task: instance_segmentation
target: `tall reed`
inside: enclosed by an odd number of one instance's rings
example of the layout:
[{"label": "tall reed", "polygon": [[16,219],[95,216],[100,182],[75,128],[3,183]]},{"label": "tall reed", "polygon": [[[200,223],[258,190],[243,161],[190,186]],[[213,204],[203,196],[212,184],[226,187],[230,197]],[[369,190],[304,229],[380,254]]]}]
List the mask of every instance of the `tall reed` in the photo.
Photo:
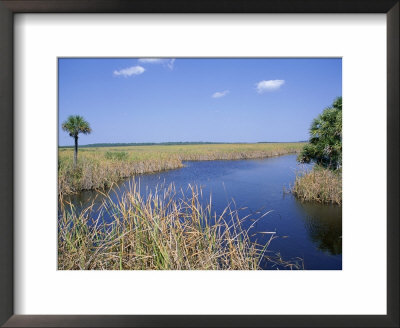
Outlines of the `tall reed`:
[{"label": "tall reed", "polygon": [[[61,205],[58,226],[58,269],[63,270],[254,270],[265,268],[265,262],[269,268],[290,269],[302,268],[298,261],[286,261],[267,248],[276,237],[273,232],[263,245],[250,240],[253,224],[248,228],[243,228],[243,222],[247,217],[240,218],[239,211],[227,206],[219,216],[212,209],[211,199],[204,205],[201,191],[196,187],[190,186],[188,197],[184,192],[178,193],[172,185],[149,194],[145,199],[141,196],[138,186],[134,184],[129,191],[123,193],[118,200],[114,202],[109,196],[104,202],[99,214],[95,218],[91,205],[78,214],[72,204]],[[113,218],[107,222],[103,213]]]},{"label": "tall reed", "polygon": [[309,172],[302,172],[297,175],[292,191],[295,196],[301,200],[306,201],[315,201],[321,203],[342,204],[342,176],[341,169],[334,171],[317,166],[316,166]]},{"label": "tall reed", "polygon": [[79,150],[78,165],[73,166],[73,149],[60,148],[58,162],[58,188],[59,194],[71,194],[82,190],[107,188],[113,183],[125,178],[144,173],[150,173],[179,168],[183,166],[183,161],[192,160],[230,160],[263,158],[299,152],[304,144],[300,143],[269,143],[265,144],[223,144],[201,145],[136,146],[124,147],[84,148]]}]

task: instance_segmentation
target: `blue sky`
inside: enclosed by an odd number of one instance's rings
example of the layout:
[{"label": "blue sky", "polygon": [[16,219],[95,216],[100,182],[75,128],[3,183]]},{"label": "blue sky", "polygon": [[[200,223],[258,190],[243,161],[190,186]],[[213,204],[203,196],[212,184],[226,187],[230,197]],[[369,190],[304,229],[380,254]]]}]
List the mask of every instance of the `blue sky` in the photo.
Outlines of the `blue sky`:
[{"label": "blue sky", "polygon": [[61,58],[59,62],[59,145],[73,145],[73,139],[61,129],[62,122],[70,115],[82,115],[90,124],[93,131],[90,135],[80,136],[79,144],[100,143],[157,142],[191,141],[234,142],[285,141],[308,140],[308,129],[313,119],[342,94],[342,59],[239,59],[235,58],[227,59],[146,59],[142,58],[114,59],[103,58],[95,59]]}]

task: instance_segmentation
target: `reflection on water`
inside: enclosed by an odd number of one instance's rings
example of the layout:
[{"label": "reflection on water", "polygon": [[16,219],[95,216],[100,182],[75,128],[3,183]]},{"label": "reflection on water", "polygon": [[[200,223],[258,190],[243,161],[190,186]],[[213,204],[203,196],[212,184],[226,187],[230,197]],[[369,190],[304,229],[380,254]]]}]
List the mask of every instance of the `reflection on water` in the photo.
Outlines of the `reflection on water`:
[{"label": "reflection on water", "polygon": [[341,213],[342,209],[341,206],[328,205],[309,203],[311,202],[303,202],[297,201],[297,205],[302,209],[304,223],[307,230],[312,241],[316,243],[318,249],[328,252],[333,255],[338,255],[342,254],[342,226]]},{"label": "reflection on water", "polygon": [[[256,220],[265,213],[270,212],[254,225],[253,234],[255,239],[262,243],[267,236],[257,232],[276,232],[276,235],[286,237],[273,240],[269,250],[279,251],[285,259],[300,257],[304,260],[304,269],[328,270],[340,270],[342,266],[342,218],[341,207],[324,205],[313,203],[301,203],[290,194],[284,194],[282,189],[293,185],[299,165],[296,161],[296,154],[278,157],[256,160],[212,161],[186,162],[184,168],[153,174],[142,175],[121,182],[116,190],[109,192],[109,196],[113,200],[119,199],[122,193],[128,189],[133,180],[140,185],[140,192],[143,198],[162,184],[166,186],[173,182],[177,191],[181,190],[186,191],[189,184],[201,187],[204,203],[207,203],[212,195],[213,212],[221,213],[229,203],[233,204],[237,209],[241,209],[241,217],[249,216],[243,224],[249,226]],[[96,212],[104,196],[100,193],[93,191],[85,191],[67,198],[79,209],[82,203],[84,208],[88,203],[95,202],[94,209],[92,216],[97,216]]]}]

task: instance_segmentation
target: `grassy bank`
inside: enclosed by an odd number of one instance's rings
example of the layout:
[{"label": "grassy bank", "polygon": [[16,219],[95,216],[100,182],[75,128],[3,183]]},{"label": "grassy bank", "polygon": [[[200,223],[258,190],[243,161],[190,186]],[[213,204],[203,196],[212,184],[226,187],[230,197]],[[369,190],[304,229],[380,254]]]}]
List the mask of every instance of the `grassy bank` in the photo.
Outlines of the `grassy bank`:
[{"label": "grassy bank", "polygon": [[182,161],[191,160],[230,160],[263,158],[298,152],[303,148],[303,143],[262,143],[258,144],[210,144],[188,145],[162,145],[115,147],[83,148],[79,150],[77,167],[73,168],[73,148],[59,148],[58,172],[59,194],[65,194],[72,193],[87,189],[103,189],[124,178],[144,173],[150,173],[183,167]]},{"label": "grassy bank", "polygon": [[316,201],[321,203],[342,204],[342,175],[341,170],[334,171],[316,166],[311,172],[299,174],[296,178],[294,186],[292,189],[294,195],[301,200],[306,201]]},{"label": "grassy bank", "polygon": [[239,218],[239,212],[228,207],[219,217],[212,213],[211,202],[203,206],[200,201],[199,190],[192,186],[190,195],[178,197],[172,185],[143,200],[135,186],[121,196],[117,203],[109,199],[103,205],[114,220],[110,223],[104,222],[101,217],[91,219],[90,206],[79,215],[74,212],[73,207],[62,207],[58,227],[58,269],[63,270],[229,270],[258,270],[264,262],[271,268],[298,269],[302,267],[296,262],[284,261],[280,256],[268,251],[268,247],[275,237],[273,233],[269,239],[263,246],[251,241],[249,235],[253,233],[251,228],[244,229],[241,222],[247,218]]}]

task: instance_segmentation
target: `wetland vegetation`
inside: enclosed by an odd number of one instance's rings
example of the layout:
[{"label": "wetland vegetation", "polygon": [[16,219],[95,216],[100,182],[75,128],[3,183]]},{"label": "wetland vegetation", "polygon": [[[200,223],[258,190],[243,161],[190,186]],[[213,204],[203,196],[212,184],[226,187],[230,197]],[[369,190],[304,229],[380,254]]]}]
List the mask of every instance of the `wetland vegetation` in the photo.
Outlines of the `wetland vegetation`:
[{"label": "wetland vegetation", "polygon": [[[290,59],[264,58],[250,59],[96,58],[59,58],[59,139],[58,156],[58,270],[260,270],[281,269],[342,270],[342,99],[338,96],[329,107],[321,111],[335,96],[341,94],[341,58]],[[266,141],[300,141],[298,142],[261,142]],[[309,125],[309,141],[305,141]]]},{"label": "wetland vegetation", "polygon": [[315,201],[321,203],[329,203],[341,205],[342,201],[342,173],[340,169],[334,171],[321,167],[316,166],[311,172],[302,172],[297,175],[292,191],[297,198],[303,201]]},{"label": "wetland vegetation", "polygon": [[62,205],[59,223],[58,254],[58,269],[63,270],[139,270],[256,270],[266,266],[281,269],[301,269],[301,260],[284,261],[279,254],[272,252],[268,249],[270,243],[276,237],[274,232],[257,231],[259,235],[268,234],[268,240],[262,245],[249,238],[255,232],[252,226],[245,228],[242,223],[248,218],[240,215],[239,211],[228,206],[218,215],[212,210],[211,198],[207,204],[201,202],[201,190],[191,185],[187,197],[183,194],[179,195],[172,184],[143,198],[135,183],[116,200],[107,196],[102,203],[100,212],[105,210],[112,219],[108,223],[100,213],[97,218],[90,215],[93,207],[89,206],[78,212],[71,203]]},{"label": "wetland vegetation", "polygon": [[60,196],[84,190],[108,188],[114,183],[126,178],[139,174],[159,172],[183,167],[183,161],[226,160],[253,159],[264,158],[300,152],[305,143],[244,143],[242,144],[202,144],[180,145],[162,145],[86,148],[80,149],[78,163],[74,167],[73,156],[74,150],[70,148],[59,148],[58,165],[58,188]]},{"label": "wetland vegetation", "polygon": [[338,97],[334,101],[332,105],[324,110],[318,117],[313,120],[309,131],[310,135],[310,140],[303,148],[298,157],[299,161],[305,163],[315,162],[316,164],[312,172],[304,172],[299,174],[296,179],[292,192],[300,199],[304,201],[315,201],[323,203],[342,204],[342,97]]}]

